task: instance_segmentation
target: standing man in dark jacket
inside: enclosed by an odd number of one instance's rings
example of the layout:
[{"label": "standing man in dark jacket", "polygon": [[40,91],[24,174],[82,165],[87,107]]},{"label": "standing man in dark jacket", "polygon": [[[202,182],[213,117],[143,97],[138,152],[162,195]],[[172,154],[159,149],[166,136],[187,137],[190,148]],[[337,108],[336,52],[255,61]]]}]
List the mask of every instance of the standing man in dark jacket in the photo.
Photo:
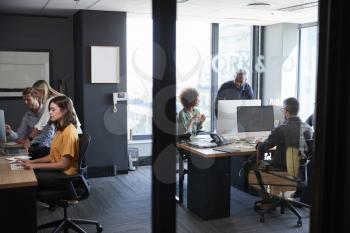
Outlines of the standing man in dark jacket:
[{"label": "standing man in dark jacket", "polygon": [[246,71],[241,69],[240,69],[236,71],[235,79],[232,81],[228,81],[222,84],[218,91],[218,93],[215,100],[215,114],[217,118],[218,108],[218,101],[221,100],[231,100],[250,99],[254,99],[255,97],[253,91],[251,87],[246,81]]},{"label": "standing man in dark jacket", "polygon": [[286,149],[289,147],[294,147],[302,151],[306,151],[307,147],[306,141],[312,138],[312,130],[310,126],[302,121],[298,116],[299,107],[299,103],[297,99],[292,97],[284,100],[283,105],[285,106],[281,109],[285,117],[285,122],[273,130],[266,140],[262,142],[257,142],[256,148],[261,152],[265,152],[274,147],[277,146],[275,154],[272,157],[272,166],[280,169],[286,172]]}]

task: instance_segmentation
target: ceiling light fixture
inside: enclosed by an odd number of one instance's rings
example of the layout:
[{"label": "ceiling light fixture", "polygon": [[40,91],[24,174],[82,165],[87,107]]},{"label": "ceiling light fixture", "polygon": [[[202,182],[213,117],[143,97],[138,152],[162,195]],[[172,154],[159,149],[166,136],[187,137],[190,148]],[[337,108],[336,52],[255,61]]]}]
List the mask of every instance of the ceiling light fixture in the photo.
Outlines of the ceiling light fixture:
[{"label": "ceiling light fixture", "polygon": [[177,0],[177,3],[184,3],[190,1],[188,0]]},{"label": "ceiling light fixture", "polygon": [[253,3],[249,3],[245,6],[270,6],[271,4],[270,3],[262,2],[255,2]]}]

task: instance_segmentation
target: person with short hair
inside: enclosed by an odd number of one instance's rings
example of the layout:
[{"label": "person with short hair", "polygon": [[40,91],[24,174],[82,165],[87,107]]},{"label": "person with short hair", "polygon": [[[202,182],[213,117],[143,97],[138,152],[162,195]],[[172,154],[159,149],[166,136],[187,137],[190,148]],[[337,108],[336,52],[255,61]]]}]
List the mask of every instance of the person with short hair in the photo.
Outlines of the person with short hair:
[{"label": "person with short hair", "polygon": [[228,100],[253,99],[255,98],[254,93],[251,87],[246,81],[246,76],[247,74],[245,70],[241,69],[237,70],[233,81],[231,80],[226,82],[222,84],[218,91],[218,93],[215,100],[215,114],[217,118],[218,110],[218,101],[221,100]]},{"label": "person with short hair", "polygon": [[18,143],[23,144],[25,140],[29,138],[32,131],[35,125],[36,125],[40,118],[44,110],[42,105],[40,103],[37,98],[32,95],[32,89],[31,87],[27,87],[22,90],[22,98],[26,106],[29,110],[23,115],[20,125],[18,128],[16,132],[12,130],[11,126],[9,124],[5,124],[7,137],[9,141],[15,141]]},{"label": "person with short hair", "polygon": [[286,162],[286,149],[289,147],[293,147],[299,149],[299,151],[306,151],[307,147],[306,141],[312,139],[313,132],[310,126],[302,121],[298,116],[299,108],[299,103],[297,99],[293,97],[291,97],[284,100],[282,109],[284,116],[286,120],[279,126],[271,131],[271,133],[265,141],[261,142],[257,141],[256,147],[259,152],[263,153],[276,146],[276,151],[272,157],[272,161],[271,165],[276,168],[278,168],[283,171],[287,171]]},{"label": "person with short hair", "polygon": [[199,110],[195,107],[198,105],[199,101],[199,94],[197,90],[193,88],[186,88],[181,92],[180,96],[180,100],[183,106],[183,108],[180,112],[178,116],[178,134],[181,135],[189,133],[193,135],[197,134],[199,129],[201,129],[206,118],[204,114],[200,114]]}]

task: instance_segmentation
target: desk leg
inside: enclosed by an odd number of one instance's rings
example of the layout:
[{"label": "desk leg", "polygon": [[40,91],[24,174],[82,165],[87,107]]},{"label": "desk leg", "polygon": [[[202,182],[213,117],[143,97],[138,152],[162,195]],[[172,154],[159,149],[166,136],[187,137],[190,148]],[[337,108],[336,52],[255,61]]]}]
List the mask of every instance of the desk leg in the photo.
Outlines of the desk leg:
[{"label": "desk leg", "polygon": [[1,209],[0,213],[1,227],[1,232],[15,232],[36,233],[37,220],[36,203],[36,187],[25,187],[23,188],[18,188],[0,189],[0,203]]},{"label": "desk leg", "polygon": [[178,203],[182,204],[183,202],[183,191],[184,175],[185,175],[184,168],[184,156],[180,151],[179,153],[179,183],[178,185],[179,195],[175,197]]}]

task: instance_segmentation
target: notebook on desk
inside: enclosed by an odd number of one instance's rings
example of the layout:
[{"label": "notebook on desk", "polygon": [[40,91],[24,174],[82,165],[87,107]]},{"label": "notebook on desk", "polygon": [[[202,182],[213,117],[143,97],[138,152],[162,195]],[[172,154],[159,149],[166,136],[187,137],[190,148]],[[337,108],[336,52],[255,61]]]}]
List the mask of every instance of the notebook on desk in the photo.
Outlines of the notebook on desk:
[{"label": "notebook on desk", "polygon": [[213,150],[224,152],[232,153],[235,152],[239,152],[242,150],[239,147],[231,145],[224,145],[226,146],[222,146],[214,148]]}]

